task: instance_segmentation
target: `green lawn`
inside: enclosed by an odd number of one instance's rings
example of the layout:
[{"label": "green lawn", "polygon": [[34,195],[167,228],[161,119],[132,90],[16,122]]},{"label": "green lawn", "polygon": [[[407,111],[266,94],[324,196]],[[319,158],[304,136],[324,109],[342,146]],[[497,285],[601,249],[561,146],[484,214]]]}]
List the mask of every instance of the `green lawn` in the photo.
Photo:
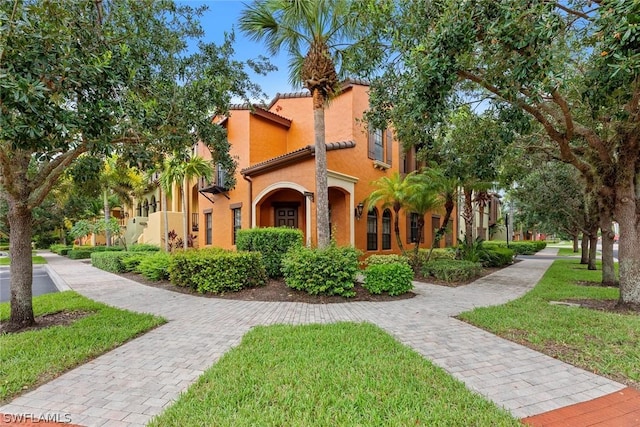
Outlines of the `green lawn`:
[{"label": "green lawn", "polygon": [[589,271],[576,260],[556,260],[534,289],[521,298],[501,306],[476,309],[460,315],[462,319],[505,338],[526,343],[532,347],[579,367],[620,380],[629,379],[636,383],[640,382],[640,316],[636,315],[608,313],[584,308],[552,305],[547,302],[568,299],[619,299],[619,289],[574,285],[576,280],[597,282],[601,281],[601,270]]},{"label": "green lawn", "polygon": [[[146,314],[139,314],[114,308],[92,301],[72,291],[37,296],[33,298],[34,313],[36,316],[64,311],[71,312],[75,311],[92,312],[89,316],[85,317],[66,327],[59,326],[24,332],[17,334],[0,334],[0,402],[15,396],[25,389],[47,381],[70,369],[112,349],[150,329],[165,322],[161,318]],[[1,303],[0,308],[0,321],[6,321],[9,316],[9,303]]]},{"label": "green lawn", "polygon": [[433,425],[519,426],[519,422],[490,402],[466,389],[464,385],[372,324],[338,323],[337,324],[296,326],[280,325],[255,328],[244,337],[240,345],[227,353],[211,368],[173,405],[151,422],[152,426],[384,426]]},{"label": "green lawn", "polygon": [[560,248],[557,255],[560,256],[581,256],[581,252],[573,252],[573,248],[571,247],[567,248]]},{"label": "green lawn", "polygon": [[[33,264],[45,264],[47,263],[46,259],[41,256],[35,255],[33,257],[32,255],[32,260]],[[10,265],[10,258],[8,257],[2,257],[4,258],[0,258],[0,265]]]}]

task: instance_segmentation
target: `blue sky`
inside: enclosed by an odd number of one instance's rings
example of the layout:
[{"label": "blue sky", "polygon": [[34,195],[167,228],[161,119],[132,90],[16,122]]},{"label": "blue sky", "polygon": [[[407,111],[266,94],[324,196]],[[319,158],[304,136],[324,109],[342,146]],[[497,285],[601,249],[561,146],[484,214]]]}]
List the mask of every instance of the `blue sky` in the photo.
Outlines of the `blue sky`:
[{"label": "blue sky", "polygon": [[287,55],[283,54],[272,58],[266,51],[264,44],[252,41],[245,37],[237,27],[240,13],[248,2],[229,0],[180,0],[176,2],[196,7],[205,4],[209,9],[200,20],[205,33],[204,40],[208,42],[222,43],[225,32],[235,31],[235,41],[234,46],[237,59],[244,60],[255,58],[260,54],[270,58],[271,63],[277,66],[278,70],[270,73],[266,76],[252,75],[252,80],[260,85],[262,89],[268,96],[267,101],[271,100],[278,92],[283,93],[301,90],[300,88],[294,89],[288,82]]}]

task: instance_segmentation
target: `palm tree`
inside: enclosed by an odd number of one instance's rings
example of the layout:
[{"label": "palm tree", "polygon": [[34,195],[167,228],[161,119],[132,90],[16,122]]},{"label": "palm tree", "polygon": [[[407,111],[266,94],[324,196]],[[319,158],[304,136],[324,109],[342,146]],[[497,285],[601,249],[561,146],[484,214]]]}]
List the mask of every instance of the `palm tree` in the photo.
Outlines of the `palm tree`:
[{"label": "palm tree", "polygon": [[445,175],[443,169],[433,168],[426,168],[421,172],[426,178],[432,187],[438,194],[442,201],[445,212],[442,222],[434,234],[430,250],[426,260],[428,262],[434,248],[438,247],[440,242],[446,231],[454,210],[459,187],[459,180]]},{"label": "palm tree", "polygon": [[484,240],[486,240],[486,236],[484,230],[484,215],[485,209],[488,205],[492,197],[487,188],[483,186],[478,187],[474,197],[474,201],[478,207],[479,219],[478,229],[481,234],[479,237]]},{"label": "palm tree", "polygon": [[367,199],[367,210],[371,210],[380,201],[384,202],[382,208],[392,207],[394,214],[394,231],[399,249],[404,253],[404,248],[400,237],[399,218],[399,211],[406,206],[409,191],[406,179],[401,176],[397,171],[389,177],[385,176],[380,178],[371,184],[378,188],[370,194]]},{"label": "palm tree", "polygon": [[174,184],[181,183],[182,188],[183,236],[183,248],[188,249],[188,234],[187,195],[189,184],[194,178],[204,177],[207,181],[211,181],[214,171],[212,163],[199,156],[188,157],[185,161],[175,156],[164,161],[163,171],[160,177],[160,182],[162,189],[162,204],[165,208],[164,213],[164,221],[165,247],[168,252],[169,248],[167,201],[167,196],[171,196],[172,188]]},{"label": "palm tree", "polygon": [[425,221],[424,218],[427,212],[433,211],[441,208],[444,204],[444,200],[440,195],[437,189],[427,175],[419,173],[412,172],[404,179],[407,186],[408,192],[405,202],[408,210],[418,214],[418,234],[414,250],[416,256],[419,251],[420,243],[422,239]]},{"label": "palm tree", "polygon": [[313,99],[315,146],[317,240],[319,248],[329,246],[330,238],[324,109],[327,102],[339,89],[339,79],[335,64],[341,64],[342,46],[347,47],[353,38],[354,16],[349,12],[350,2],[346,0],[268,0],[255,1],[242,12],[239,25],[241,30],[251,38],[258,41],[264,40],[270,53],[276,55],[284,48],[289,54],[290,82],[296,86],[301,85],[310,91]]},{"label": "palm tree", "polygon": [[[114,155],[106,158],[99,176],[100,187],[102,190],[102,198],[105,224],[110,221],[112,201],[109,196],[115,195],[120,203],[125,203],[131,200],[131,193],[134,189],[142,180],[140,173],[135,169],[125,164],[119,157]],[[111,247],[111,233],[108,227],[105,231],[106,245]]]}]

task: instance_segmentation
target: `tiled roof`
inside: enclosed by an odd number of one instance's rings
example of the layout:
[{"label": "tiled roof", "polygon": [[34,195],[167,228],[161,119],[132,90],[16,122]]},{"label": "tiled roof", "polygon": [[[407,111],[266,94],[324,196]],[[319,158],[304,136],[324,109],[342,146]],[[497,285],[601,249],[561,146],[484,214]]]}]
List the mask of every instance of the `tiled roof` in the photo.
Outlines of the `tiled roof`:
[{"label": "tiled roof", "polygon": [[[287,93],[277,93],[271,102],[268,104],[267,109],[271,109],[272,106],[280,99],[303,98],[311,97],[310,91],[306,91]],[[355,85],[368,86],[371,84],[368,81],[360,79],[345,79],[341,84],[341,91],[346,89]]]},{"label": "tiled roof", "polygon": [[[245,169],[241,170],[241,174],[251,176],[258,175],[296,162],[303,159],[312,157],[315,153],[315,146],[311,145],[308,145],[299,149],[273,158],[256,164]],[[326,147],[327,151],[337,150],[341,149],[352,148],[356,146],[355,141],[341,141],[339,142],[326,143]]]}]

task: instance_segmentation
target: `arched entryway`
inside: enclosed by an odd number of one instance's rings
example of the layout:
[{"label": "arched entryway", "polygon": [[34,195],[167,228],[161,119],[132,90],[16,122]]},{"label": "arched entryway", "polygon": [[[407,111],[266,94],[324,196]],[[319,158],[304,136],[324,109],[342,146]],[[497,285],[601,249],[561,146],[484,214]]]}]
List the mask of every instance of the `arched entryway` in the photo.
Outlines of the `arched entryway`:
[{"label": "arched entryway", "polygon": [[311,201],[312,193],[305,188],[297,184],[288,182],[281,182],[271,185],[260,192],[254,200],[252,207],[252,227],[275,227],[282,226],[299,229],[303,232],[305,241],[308,246],[311,242]]}]

